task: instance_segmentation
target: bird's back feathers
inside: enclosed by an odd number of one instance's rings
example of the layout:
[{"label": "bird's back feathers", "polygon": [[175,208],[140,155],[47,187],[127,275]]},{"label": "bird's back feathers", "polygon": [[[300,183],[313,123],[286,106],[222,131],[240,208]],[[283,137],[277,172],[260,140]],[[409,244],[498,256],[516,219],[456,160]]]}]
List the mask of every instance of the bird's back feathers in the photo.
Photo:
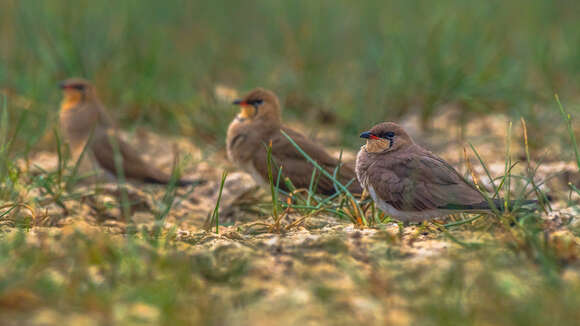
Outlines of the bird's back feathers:
[{"label": "bird's back feathers", "polygon": [[[282,175],[289,178],[296,188],[304,188],[308,189],[312,177],[312,173],[315,168],[294,146],[280,131],[271,135],[270,139],[265,139],[264,144],[268,144],[271,139],[272,145],[272,155],[275,167],[274,175],[277,175],[278,168],[282,166]],[[361,193],[362,189],[356,179],[353,167],[339,161],[328,154],[325,149],[311,141],[303,135],[289,128],[283,127],[282,130],[292,138],[300,148],[328,172],[332,175],[337,167],[340,165],[337,175],[337,180],[344,185],[351,182],[348,190],[354,193]],[[252,163],[256,170],[267,180],[267,154],[265,146],[263,149],[257,149],[255,154],[252,158]],[[317,191],[323,194],[332,194],[336,192],[334,182],[330,179],[317,171]],[[281,185],[283,189],[287,190],[285,185]]]},{"label": "bird's back feathers", "polygon": [[400,152],[395,155],[386,155],[382,158],[376,157],[366,172],[367,183],[371,185],[380,197],[396,209],[407,211],[416,211],[436,209],[449,205],[477,204],[483,202],[484,198],[475,188],[444,161],[433,154],[419,148],[412,148],[404,152]]}]

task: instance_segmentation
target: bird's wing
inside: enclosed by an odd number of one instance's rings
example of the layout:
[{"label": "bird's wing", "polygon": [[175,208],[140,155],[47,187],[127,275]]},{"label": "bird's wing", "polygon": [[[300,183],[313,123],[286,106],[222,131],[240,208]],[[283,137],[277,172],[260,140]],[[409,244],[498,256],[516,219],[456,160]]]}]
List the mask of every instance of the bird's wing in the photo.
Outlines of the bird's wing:
[{"label": "bird's wing", "polygon": [[106,129],[100,128],[95,131],[91,145],[91,148],[96,159],[100,166],[111,173],[117,176],[117,169],[115,163],[115,142],[122,159],[123,175],[127,178],[158,183],[168,183],[169,177],[162,172],[151,167],[140,157],[139,153],[128,144],[118,137],[112,129]]},{"label": "bird's wing", "polygon": [[[288,140],[285,136],[280,133],[276,133],[270,138],[272,142],[272,155],[275,168],[273,174],[276,178],[279,167],[282,167],[282,174],[290,179],[296,188],[308,188],[310,184],[312,173],[315,168]],[[328,172],[332,175],[339,163],[339,161],[330,156],[322,147],[310,141],[306,137],[299,133],[287,128],[282,128],[299,146],[306,153]],[[338,179],[343,185],[353,180],[349,188],[350,192],[361,193],[361,188],[356,179],[354,171],[352,167],[346,164],[342,164],[338,174]],[[267,156],[266,147],[257,151],[252,160],[255,169],[268,181],[267,170]],[[325,194],[332,194],[336,192],[332,180],[322,175],[317,171],[317,192]]]},{"label": "bird's wing", "polygon": [[406,211],[417,211],[433,209],[468,209],[485,201],[483,196],[448,164],[441,159],[430,153],[422,153],[394,157],[378,161],[369,168],[367,181],[373,188],[378,196],[396,209]]},{"label": "bird's wing", "polygon": [[105,108],[101,103],[95,103],[96,108],[95,112],[96,110],[98,113],[99,124],[104,127],[111,128],[116,128],[115,123]]}]

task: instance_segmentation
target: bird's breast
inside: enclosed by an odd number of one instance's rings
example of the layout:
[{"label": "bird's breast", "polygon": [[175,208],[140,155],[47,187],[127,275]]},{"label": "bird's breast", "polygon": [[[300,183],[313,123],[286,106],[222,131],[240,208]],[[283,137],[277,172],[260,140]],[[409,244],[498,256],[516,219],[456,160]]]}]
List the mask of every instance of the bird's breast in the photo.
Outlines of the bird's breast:
[{"label": "bird's breast", "polygon": [[363,188],[367,188],[368,162],[368,155],[365,150],[365,146],[363,145],[359,151],[356,158],[355,166],[355,170],[357,178],[360,184]]},{"label": "bird's breast", "polygon": [[249,160],[256,149],[251,145],[252,133],[251,127],[246,123],[235,120],[229,124],[226,140],[226,147],[228,158],[231,162],[241,164],[241,163]]}]

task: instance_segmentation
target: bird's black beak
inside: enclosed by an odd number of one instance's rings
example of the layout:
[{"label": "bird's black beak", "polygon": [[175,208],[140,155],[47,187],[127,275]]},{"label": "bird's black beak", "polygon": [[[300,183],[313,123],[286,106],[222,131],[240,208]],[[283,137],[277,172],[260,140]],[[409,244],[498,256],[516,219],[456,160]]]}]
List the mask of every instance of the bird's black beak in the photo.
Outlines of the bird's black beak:
[{"label": "bird's black beak", "polygon": [[371,138],[372,134],[373,133],[366,131],[368,132],[364,132],[360,134],[360,138],[364,138],[368,139]]},{"label": "bird's black beak", "polygon": [[58,87],[61,89],[65,89],[66,87],[66,83],[63,81],[58,83]]},{"label": "bird's black beak", "polygon": [[231,103],[234,105],[242,105],[246,102],[245,101],[237,99],[238,100],[235,100]]}]

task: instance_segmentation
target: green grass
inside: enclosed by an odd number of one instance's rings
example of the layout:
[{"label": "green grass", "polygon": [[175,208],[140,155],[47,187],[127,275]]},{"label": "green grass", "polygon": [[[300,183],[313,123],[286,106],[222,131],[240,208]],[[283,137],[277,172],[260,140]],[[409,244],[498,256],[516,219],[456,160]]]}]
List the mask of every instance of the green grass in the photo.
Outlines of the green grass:
[{"label": "green grass", "polygon": [[[231,108],[215,102],[212,88],[218,83],[244,90],[264,86],[276,90],[285,100],[287,118],[316,117],[319,111],[330,112],[346,143],[355,145],[357,133],[378,121],[393,120],[409,110],[418,111],[425,120],[437,113],[440,105],[456,102],[465,114],[501,111],[524,117],[532,127],[558,120],[558,116],[544,106],[553,106],[552,96],[556,91],[568,101],[570,110],[578,111],[577,84],[580,80],[580,30],[578,26],[579,11],[567,1],[519,0],[508,3],[499,0],[481,2],[446,0],[434,4],[430,1],[316,1],[281,2],[257,1],[240,3],[220,0],[209,3],[180,1],[162,5],[154,1],[95,2],[86,0],[46,2],[3,0],[0,24],[0,87],[28,100],[26,132],[30,136],[20,141],[29,145],[35,144],[47,128],[51,128],[59,97],[56,82],[70,76],[84,76],[96,82],[106,103],[125,125],[147,124],[156,128],[221,143],[231,116]],[[546,145],[545,137],[532,135],[532,146]],[[25,110],[16,103],[11,118],[16,120]]]},{"label": "green grass", "polygon": [[[580,280],[577,267],[578,248],[565,252],[565,238],[556,239],[532,250],[533,256],[521,255],[530,248],[516,246],[520,238],[496,228],[502,227],[494,223],[495,240],[487,240],[480,247],[452,247],[435,261],[410,264],[408,250],[397,236],[378,234],[366,237],[369,241],[357,246],[348,245],[346,234],[328,232],[319,239],[290,245],[281,244],[282,255],[293,262],[288,274],[261,270],[265,263],[270,263],[269,248],[257,239],[244,241],[255,245],[251,251],[235,245],[237,241],[222,239],[221,243],[210,249],[201,250],[199,246],[209,234],[199,234],[197,240],[170,239],[152,243],[138,236],[124,237],[112,235],[89,229],[35,234],[19,231],[3,234],[0,243],[0,275],[0,308],[5,316],[19,322],[39,320],[47,310],[57,313],[51,321],[57,324],[75,314],[85,316],[102,324],[135,322],[140,320],[154,324],[246,324],[246,320],[267,320],[290,324],[298,318],[304,320],[322,320],[347,323],[360,322],[380,324],[375,318],[393,318],[400,323],[393,311],[403,311],[410,320],[429,325],[490,323],[504,325],[541,325],[556,319],[560,325],[573,325],[579,316],[576,307],[580,300]],[[305,307],[295,303],[292,295],[280,297],[274,301],[268,299],[272,288],[282,285],[305,292],[308,297]],[[366,308],[349,301],[353,296],[372,305]],[[361,268],[361,254],[365,255],[367,268]],[[332,280],[346,279],[346,286]],[[430,231],[430,237],[437,239],[436,231]],[[478,228],[477,224],[463,228]],[[372,311],[383,311],[374,316]],[[286,314],[293,310],[292,318]],[[525,227],[531,229],[534,222]]]},{"label": "green grass", "polygon": [[[277,323],[394,324],[451,325],[574,325],[580,318],[580,253],[576,186],[569,184],[570,200],[565,203],[575,216],[557,215],[562,224],[544,218],[550,209],[542,182],[535,178],[543,150],[562,143],[562,153],[549,153],[553,160],[580,163],[576,139],[580,104],[580,8],[567,0],[547,1],[358,1],[173,1],[64,1],[0,0],[0,287],[0,322],[71,324],[126,324],[205,325]],[[218,200],[209,207],[207,231],[193,213],[178,207],[184,202],[191,204],[197,194],[177,190],[174,184],[137,194],[152,197],[152,224],[133,224],[118,228],[98,224],[112,216],[132,218],[129,197],[138,193],[129,182],[120,202],[104,202],[101,188],[79,188],[78,162],[70,162],[55,130],[59,95],[57,82],[72,75],[93,79],[105,104],[126,131],[144,125],[158,132],[185,136],[208,153],[222,151],[227,126],[234,114],[232,107],[214,97],[214,86],[223,84],[243,91],[262,85],[281,95],[286,121],[305,123],[310,130],[328,123],[340,136],[333,142],[351,152],[360,145],[357,134],[377,122],[417,113],[425,127],[451,103],[460,109],[459,123],[500,112],[522,122],[524,136],[510,134],[518,127],[509,123],[506,141],[502,175],[493,174],[487,154],[469,144],[488,179],[494,180],[487,198],[539,199],[542,210],[532,211],[516,205],[508,212],[495,211],[491,216],[454,216],[447,224],[431,223],[411,227],[395,226],[367,201],[360,202],[345,190],[327,199],[312,193],[317,181],[313,172],[309,189],[296,189],[269,164],[270,197],[249,203],[255,210],[249,223],[220,212],[226,174],[220,179]],[[31,153],[43,148],[58,153],[58,170],[30,174],[23,166]],[[424,256],[421,246],[431,242],[445,243],[445,250]],[[291,201],[273,188],[283,182],[287,184]],[[523,144],[525,159],[515,156],[518,142]],[[81,221],[96,214],[94,226]],[[223,161],[208,162],[221,172]],[[353,224],[373,226],[352,232]],[[174,179],[181,174],[181,165],[175,166]],[[523,173],[513,171],[524,164]]]},{"label": "green grass", "polygon": [[[17,314],[18,310],[45,307],[63,313],[54,322],[65,320],[67,315],[82,312],[102,325],[116,322],[122,324],[141,319],[151,323],[178,324],[194,323],[215,324],[224,318],[218,311],[229,307],[222,299],[206,297],[210,285],[235,284],[246,273],[247,257],[228,255],[223,251],[209,254],[176,250],[173,244],[165,242],[158,247],[151,247],[144,241],[134,238],[122,239],[104,235],[77,232],[61,237],[59,242],[52,242],[49,246],[27,245],[28,235],[23,232],[3,235],[0,244],[2,266],[0,288],[3,314],[14,313],[20,321],[30,320],[28,316]],[[146,305],[144,311],[131,312],[131,307],[136,304]],[[67,251],[58,250],[62,245]],[[6,264],[17,259],[17,263]],[[153,311],[152,317],[147,311]]]}]

